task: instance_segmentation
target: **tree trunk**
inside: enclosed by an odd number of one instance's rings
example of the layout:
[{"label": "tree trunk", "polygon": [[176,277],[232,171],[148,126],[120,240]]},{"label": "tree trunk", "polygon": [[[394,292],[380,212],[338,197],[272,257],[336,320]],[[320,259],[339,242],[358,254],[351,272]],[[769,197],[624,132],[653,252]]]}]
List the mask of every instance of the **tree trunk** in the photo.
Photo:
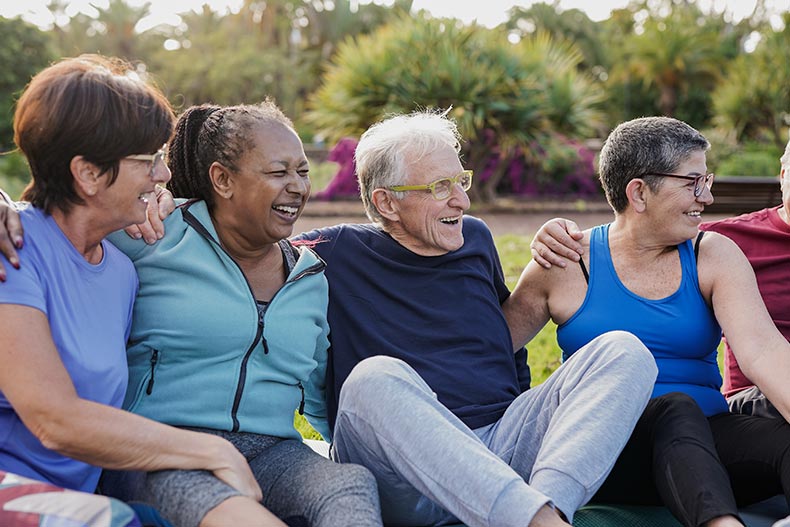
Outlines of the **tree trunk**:
[{"label": "tree trunk", "polygon": [[664,115],[670,117],[674,117],[677,107],[677,91],[674,86],[662,85],[660,89],[659,107],[663,114]]},{"label": "tree trunk", "polygon": [[493,202],[498,196],[497,188],[511,163],[513,156],[510,149],[502,153],[492,174],[484,183],[482,187],[482,201],[488,203]]}]

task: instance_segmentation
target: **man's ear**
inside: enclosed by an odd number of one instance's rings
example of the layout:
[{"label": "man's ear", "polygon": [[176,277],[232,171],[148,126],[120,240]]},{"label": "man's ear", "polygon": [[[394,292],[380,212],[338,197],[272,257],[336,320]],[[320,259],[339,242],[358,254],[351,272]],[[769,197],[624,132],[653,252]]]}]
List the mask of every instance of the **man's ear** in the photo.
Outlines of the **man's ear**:
[{"label": "man's ear", "polygon": [[630,204],[631,204],[635,211],[639,213],[644,212],[646,206],[647,196],[650,190],[645,181],[639,178],[636,178],[629,181],[626,187],[626,196]]},{"label": "man's ear", "polygon": [[393,196],[391,192],[386,189],[378,188],[373,191],[371,197],[372,204],[377,210],[381,216],[391,222],[399,221],[400,217],[400,212],[399,201]]},{"label": "man's ear", "polygon": [[215,192],[220,196],[226,199],[230,199],[233,194],[233,179],[230,171],[220,163],[215,161],[211,165],[209,168],[209,177]]},{"label": "man's ear", "polygon": [[70,169],[74,182],[75,189],[80,196],[87,197],[91,197],[96,195],[104,183],[101,177],[102,173],[101,169],[93,163],[88,161],[82,156],[74,156],[70,162]]}]

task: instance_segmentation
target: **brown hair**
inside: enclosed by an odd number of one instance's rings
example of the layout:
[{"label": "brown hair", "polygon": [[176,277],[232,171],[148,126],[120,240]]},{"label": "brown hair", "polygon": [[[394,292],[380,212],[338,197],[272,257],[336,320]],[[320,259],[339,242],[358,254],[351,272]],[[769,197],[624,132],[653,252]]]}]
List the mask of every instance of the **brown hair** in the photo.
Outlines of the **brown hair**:
[{"label": "brown hair", "polygon": [[91,54],[60,60],[34,76],[17,103],[13,122],[15,143],[26,157],[31,169],[32,180],[21,197],[49,213],[55,207],[67,213],[72,206],[84,203],[75,190],[70,165],[74,156],[81,156],[98,166],[102,174],[109,172],[108,186],[117,179],[121,158],[130,155],[156,152],[172,134],[174,116],[170,104],[161,92],[138,77],[131,65],[118,59]]}]

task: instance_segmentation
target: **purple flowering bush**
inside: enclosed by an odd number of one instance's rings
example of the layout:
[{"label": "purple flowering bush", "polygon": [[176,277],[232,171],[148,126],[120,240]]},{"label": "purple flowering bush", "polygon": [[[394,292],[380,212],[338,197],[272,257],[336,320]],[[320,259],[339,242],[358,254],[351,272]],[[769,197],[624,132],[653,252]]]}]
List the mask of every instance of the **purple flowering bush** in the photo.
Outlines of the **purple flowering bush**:
[{"label": "purple flowering bush", "polygon": [[[581,199],[601,196],[601,190],[595,170],[596,152],[577,140],[556,134],[532,142],[528,151],[517,147],[507,159],[503,159],[502,151],[489,135],[491,143],[488,147],[489,154],[478,167],[467,167],[475,170],[474,184],[476,195],[485,200],[500,196],[526,196]],[[351,138],[344,138],[331,150],[327,159],[339,164],[337,172],[325,189],[315,194],[314,199],[327,200],[356,198],[360,195],[355,173],[354,152],[357,141]]]},{"label": "purple flowering bush", "polygon": [[354,157],[355,149],[357,145],[357,140],[353,138],[347,137],[340,140],[330,152],[327,157],[327,161],[332,161],[338,164],[338,169],[336,174],[324,189],[314,194],[312,199],[327,201],[337,199],[346,199],[359,196],[359,189],[355,171],[356,167]]},{"label": "purple flowering bush", "polygon": [[601,195],[601,188],[596,174],[595,163],[596,152],[578,140],[555,134],[531,142],[528,150],[516,147],[507,159],[503,159],[502,152],[494,143],[489,147],[490,153],[481,167],[476,170],[475,183],[483,199],[491,199],[496,196],[524,196],[578,198],[596,197]]}]

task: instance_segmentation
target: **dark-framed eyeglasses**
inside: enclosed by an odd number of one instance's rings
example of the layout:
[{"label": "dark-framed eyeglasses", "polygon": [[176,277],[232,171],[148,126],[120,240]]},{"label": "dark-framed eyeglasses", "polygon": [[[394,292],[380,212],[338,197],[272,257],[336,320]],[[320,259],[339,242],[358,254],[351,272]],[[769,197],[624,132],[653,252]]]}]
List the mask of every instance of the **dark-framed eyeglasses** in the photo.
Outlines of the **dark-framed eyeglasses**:
[{"label": "dark-framed eyeglasses", "polygon": [[402,185],[386,187],[387,189],[398,192],[405,191],[429,190],[435,200],[443,200],[449,198],[452,194],[453,186],[457,184],[461,186],[462,190],[466,192],[471,188],[473,174],[473,170],[465,170],[454,177],[438,179],[427,184],[415,185]]},{"label": "dark-framed eyeglasses", "polygon": [[155,153],[151,154],[140,154],[125,156],[124,159],[150,162],[149,173],[152,176],[156,167],[159,162],[166,163],[167,153],[167,143]]},{"label": "dark-framed eyeglasses", "polygon": [[693,180],[694,182],[694,196],[699,197],[702,193],[704,188],[711,189],[714,181],[715,175],[714,173],[703,174],[695,173],[690,173],[686,175],[666,173],[649,173],[648,175],[667,177],[671,177],[680,179]]}]

